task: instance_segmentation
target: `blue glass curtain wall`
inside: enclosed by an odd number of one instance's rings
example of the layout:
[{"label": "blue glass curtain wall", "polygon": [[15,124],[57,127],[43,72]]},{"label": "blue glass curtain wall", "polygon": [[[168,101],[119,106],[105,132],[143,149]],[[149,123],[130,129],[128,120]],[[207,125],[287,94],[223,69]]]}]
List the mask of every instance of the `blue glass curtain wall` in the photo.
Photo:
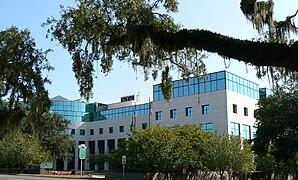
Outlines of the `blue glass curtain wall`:
[{"label": "blue glass curtain wall", "polygon": [[[208,74],[200,79],[192,77],[187,80],[179,80],[173,81],[172,98],[187,96],[196,94],[200,94],[217,91],[228,89],[229,90],[245,95],[255,99],[258,99],[259,88],[257,84],[252,82],[233,74],[226,71],[217,72]],[[160,84],[158,84],[153,86],[153,97],[154,101],[164,100]]]},{"label": "blue glass curtain wall", "polygon": [[85,103],[81,102],[71,101],[66,101],[52,100],[52,105],[50,109],[52,111],[55,113],[60,114],[66,119],[72,121],[82,122],[82,118],[86,113],[86,107]]},{"label": "blue glass curtain wall", "polygon": [[109,119],[115,119],[120,118],[133,117],[134,115],[139,116],[148,115],[149,118],[150,105],[147,103],[145,104],[137,105],[118,108],[101,111],[96,112],[95,115],[94,119],[95,121]]}]

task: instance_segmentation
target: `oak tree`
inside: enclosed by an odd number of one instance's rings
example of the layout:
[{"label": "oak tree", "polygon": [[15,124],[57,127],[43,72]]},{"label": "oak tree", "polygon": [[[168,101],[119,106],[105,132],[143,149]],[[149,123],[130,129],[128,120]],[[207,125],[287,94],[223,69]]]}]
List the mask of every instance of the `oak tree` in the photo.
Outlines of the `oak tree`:
[{"label": "oak tree", "polygon": [[275,21],[273,15],[274,0],[263,1],[251,0],[241,0],[240,7],[243,13],[259,33],[264,32],[265,36],[257,40],[243,40],[227,36],[206,30],[183,28],[173,20],[170,14],[178,11],[178,0],[95,0],[77,0],[77,7],[62,7],[60,19],[50,18],[43,24],[49,27],[48,31],[52,40],[58,40],[70,54],[73,60],[73,70],[80,88],[81,95],[87,98],[92,97],[93,73],[98,61],[104,74],[111,71],[114,59],[131,63],[134,68],[141,67],[144,71],[146,80],[150,74],[155,80],[159,73],[165,99],[171,99],[171,75],[170,70],[174,68],[181,72],[182,77],[186,78],[192,75],[196,76],[204,74],[207,70],[203,61],[205,57],[202,51],[206,51],[217,54],[226,59],[232,58],[258,67],[258,75],[261,76],[268,72],[272,74],[279,73],[292,76],[298,69],[298,44],[294,41],[289,41],[289,34],[297,32],[294,20],[297,13],[289,16],[283,21]]}]

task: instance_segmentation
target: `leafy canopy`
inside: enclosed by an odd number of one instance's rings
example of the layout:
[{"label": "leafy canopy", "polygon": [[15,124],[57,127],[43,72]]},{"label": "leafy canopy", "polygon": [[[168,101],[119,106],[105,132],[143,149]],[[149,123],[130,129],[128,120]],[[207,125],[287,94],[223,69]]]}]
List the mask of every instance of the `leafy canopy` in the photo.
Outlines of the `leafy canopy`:
[{"label": "leafy canopy", "polygon": [[285,164],[293,169],[290,170],[297,170],[296,155],[298,151],[298,142],[297,138],[298,134],[298,122],[297,124],[298,110],[297,106],[298,104],[298,98],[297,91],[293,92],[281,92],[268,97],[260,99],[258,103],[259,108],[255,111],[255,117],[257,121],[257,130],[255,139],[252,141],[254,142],[253,147],[254,151],[261,157],[269,156],[274,157],[275,162]]},{"label": "leafy canopy", "polygon": [[48,51],[44,52],[36,48],[36,45],[34,41],[30,36],[30,32],[27,30],[20,30],[15,27],[11,27],[4,31],[0,31],[0,109],[0,128],[2,133],[6,133],[4,129],[8,129],[17,127],[21,119],[24,117],[26,108],[35,114],[34,121],[38,121],[43,112],[47,112],[50,106],[50,101],[48,97],[48,92],[44,87],[46,83],[50,83],[49,79],[41,74],[45,71],[49,71],[53,69],[48,63],[46,56]]},{"label": "leafy canopy", "polygon": [[[250,144],[240,139],[242,138],[226,135],[221,137],[201,130],[199,126],[193,125],[187,125],[180,127],[152,127],[142,130],[134,130],[134,135],[127,141],[120,143],[117,150],[113,151],[109,161],[112,165],[113,170],[120,171],[122,167],[120,162],[123,155],[126,155],[127,161],[126,170],[130,171],[145,172],[182,172],[182,168],[186,168],[188,172],[203,171],[217,171],[221,176],[224,171],[227,171],[231,174],[240,174],[250,172],[254,169],[253,159],[253,155]],[[101,160],[105,160],[104,159],[101,155]]]},{"label": "leafy canopy", "polygon": [[[81,96],[88,98],[92,97],[93,79],[93,73],[98,61],[103,73],[111,72],[114,58],[129,63],[135,68],[140,67],[144,70],[145,79],[149,79],[150,73],[155,80],[160,74],[165,99],[171,99],[171,70],[175,69],[181,72],[183,78],[201,75],[207,71],[203,60],[206,56],[202,52],[203,50],[217,54],[225,58],[233,58],[258,67],[258,76],[262,76],[268,72],[272,74],[282,72],[283,75],[291,75],[298,70],[297,59],[298,55],[296,43],[288,41],[288,35],[292,32],[297,32],[293,19],[296,15],[288,16],[285,21],[276,22],[273,18],[273,1],[242,0],[240,6],[243,13],[260,33],[264,31],[266,35],[255,41],[241,40],[204,30],[194,29],[182,29],[169,14],[178,12],[178,0],[81,0],[77,0],[77,7],[62,7],[60,19],[49,18],[44,25],[49,27],[48,32],[52,39],[58,40],[70,54],[73,60],[73,70],[80,88]],[[275,69],[270,67],[283,67]]]},{"label": "leafy canopy", "polygon": [[[80,86],[81,95],[87,98],[92,96],[91,92],[93,85],[93,80],[94,62],[99,61],[103,73],[111,72],[114,58],[131,63],[134,68],[141,67],[144,71],[146,80],[151,73],[153,79],[156,79],[159,71],[162,71],[162,86],[165,90],[164,92],[170,92],[171,81],[169,69],[176,67],[181,71],[183,77],[187,77],[192,74],[199,75],[205,73],[205,66],[201,60],[206,56],[193,48],[185,48],[181,49],[173,47],[174,41],[168,42],[159,38],[158,43],[151,35],[156,31],[162,30],[165,33],[172,33],[177,32],[180,27],[169,15],[158,11],[162,6],[166,12],[178,12],[178,0],[159,0],[155,1],[143,0],[130,1],[124,0],[78,0],[76,9],[72,7],[64,8],[62,7],[60,20],[50,19],[43,25],[50,25],[49,33],[56,39],[68,50],[72,57],[73,61],[73,70]],[[165,96],[169,100],[172,94],[166,93]],[[164,49],[162,46],[169,47]]]}]

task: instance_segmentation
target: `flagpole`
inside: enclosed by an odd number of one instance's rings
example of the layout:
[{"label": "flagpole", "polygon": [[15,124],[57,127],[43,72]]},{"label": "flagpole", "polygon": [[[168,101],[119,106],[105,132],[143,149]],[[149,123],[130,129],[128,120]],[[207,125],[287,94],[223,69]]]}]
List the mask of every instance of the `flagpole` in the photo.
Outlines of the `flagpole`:
[{"label": "flagpole", "polygon": [[150,127],[151,113],[151,109],[150,96],[149,99],[149,121],[148,126]]},{"label": "flagpole", "polygon": [[135,100],[134,113],[134,128],[136,128],[136,115],[137,117],[136,110],[136,102]]}]

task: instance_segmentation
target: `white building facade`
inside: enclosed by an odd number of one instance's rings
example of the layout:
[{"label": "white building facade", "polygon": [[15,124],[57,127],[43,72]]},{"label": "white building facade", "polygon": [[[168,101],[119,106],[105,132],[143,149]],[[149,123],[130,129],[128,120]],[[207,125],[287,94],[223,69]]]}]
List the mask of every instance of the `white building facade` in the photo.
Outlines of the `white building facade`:
[{"label": "white building facade", "polygon": [[[162,126],[171,127],[182,126],[186,124],[192,124],[199,125],[202,130],[208,131],[219,135],[228,134],[238,135],[246,139],[251,139],[256,131],[255,124],[254,111],[257,107],[256,105],[259,98],[259,85],[226,71],[211,73],[199,79],[195,78],[191,78],[188,80],[179,80],[173,81],[172,98],[169,102],[164,100],[159,83],[153,86],[153,101],[149,102],[137,95],[122,97],[121,102],[112,104],[106,104],[94,103],[86,105],[86,111],[81,121],[72,121],[70,128],[76,142],[87,146],[87,155],[107,154],[112,152],[117,146],[120,141],[128,139],[131,132],[131,126],[141,129],[158,124]],[[85,170],[100,169],[108,169],[108,163],[98,166],[89,162],[88,157],[84,162],[83,166]],[[65,161],[64,169],[79,169],[80,163],[78,156],[78,148],[76,148],[74,158],[71,166],[67,166],[67,161]]]}]

